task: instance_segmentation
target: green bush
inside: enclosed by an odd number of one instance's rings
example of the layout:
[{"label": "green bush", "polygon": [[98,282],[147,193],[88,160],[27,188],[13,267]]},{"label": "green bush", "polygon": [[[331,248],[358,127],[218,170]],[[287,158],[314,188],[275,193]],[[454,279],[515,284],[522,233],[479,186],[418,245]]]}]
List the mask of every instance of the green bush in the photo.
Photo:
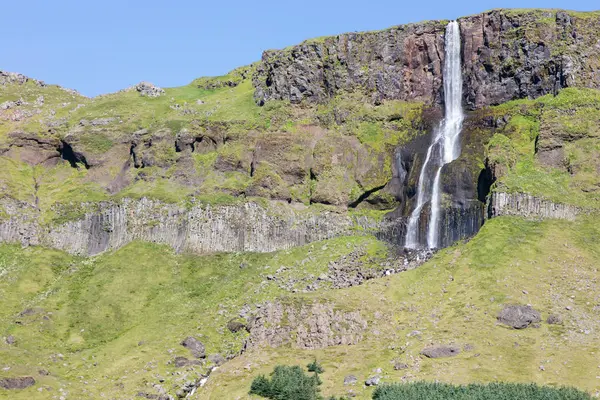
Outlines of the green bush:
[{"label": "green bush", "polygon": [[543,387],[532,384],[493,383],[485,385],[479,384],[473,384],[465,386],[439,383],[418,382],[407,384],[384,385],[377,388],[373,394],[373,400],[591,400],[590,395],[573,388],[559,388]]},{"label": "green bush", "polygon": [[250,394],[255,394],[273,400],[318,400],[322,398],[319,395],[319,386],[321,382],[316,372],[313,376],[306,375],[300,366],[276,366],[271,374],[271,380],[261,375],[254,379],[251,386]]},{"label": "green bush", "polygon": [[320,374],[324,372],[324,370],[321,365],[317,363],[316,358],[315,360],[307,365],[307,368],[309,372],[314,372],[318,374]]}]

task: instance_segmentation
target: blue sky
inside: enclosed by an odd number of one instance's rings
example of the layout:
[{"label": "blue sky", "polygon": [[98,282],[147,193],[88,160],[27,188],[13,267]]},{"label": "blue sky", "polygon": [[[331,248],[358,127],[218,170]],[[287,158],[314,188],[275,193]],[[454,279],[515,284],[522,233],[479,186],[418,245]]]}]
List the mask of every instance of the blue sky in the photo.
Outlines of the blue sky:
[{"label": "blue sky", "polygon": [[78,90],[88,96],[115,91],[144,80],[166,87],[185,85],[198,76],[221,75],[236,67],[259,60],[263,50],[288,46],[312,37],[355,31],[381,29],[394,25],[431,19],[450,19],[494,8],[565,8],[586,11],[600,8],[596,0],[534,0],[460,1],[418,0],[362,1],[314,0],[291,1],[279,0],[228,1],[182,0],[161,1],[93,0],[4,1],[0,15],[0,35],[2,42],[0,53],[0,69],[16,72]]}]

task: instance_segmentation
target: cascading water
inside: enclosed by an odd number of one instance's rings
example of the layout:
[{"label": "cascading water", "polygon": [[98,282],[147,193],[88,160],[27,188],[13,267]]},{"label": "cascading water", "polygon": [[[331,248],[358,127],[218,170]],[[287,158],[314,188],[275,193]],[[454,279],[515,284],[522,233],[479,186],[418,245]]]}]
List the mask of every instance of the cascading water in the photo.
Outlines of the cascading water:
[{"label": "cascading water", "polygon": [[427,227],[427,248],[437,248],[439,241],[439,225],[441,202],[441,173],[443,166],[459,158],[461,150],[459,138],[464,118],[462,107],[462,86],[460,29],[457,21],[452,21],[447,25],[445,37],[445,58],[443,72],[444,88],[445,116],[436,131],[427,152],[425,160],[417,183],[417,203],[409,218],[405,247],[410,248],[419,248],[419,223],[422,211],[427,202],[431,203],[430,218]]}]

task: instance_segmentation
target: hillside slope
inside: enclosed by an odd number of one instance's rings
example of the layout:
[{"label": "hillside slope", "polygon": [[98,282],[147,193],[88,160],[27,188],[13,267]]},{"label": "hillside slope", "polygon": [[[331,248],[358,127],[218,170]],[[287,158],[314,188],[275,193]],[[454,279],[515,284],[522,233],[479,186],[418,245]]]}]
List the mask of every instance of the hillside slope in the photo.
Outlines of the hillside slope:
[{"label": "hillside slope", "polygon": [[[91,99],[76,92],[20,75],[0,71],[0,314],[0,399],[134,399],[247,399],[251,380],[280,364],[305,365],[316,358],[324,367],[322,394],[369,399],[373,389],[362,384],[376,374],[385,382],[433,380],[455,383],[506,381],[573,386],[600,397],[600,86],[600,14],[553,10],[495,10],[461,19],[465,120],[461,136],[461,156],[442,169],[441,250],[420,252],[403,251],[407,218],[415,207],[418,179],[431,139],[444,113],[442,101],[443,20],[310,40],[287,49],[266,51],[260,61],[220,77],[200,78],[183,87],[162,89],[147,83]],[[523,330],[497,322],[504,307],[529,305],[542,316]],[[429,346],[450,346],[452,357],[432,358],[420,353]],[[349,374],[358,378],[356,384],[343,384]]]},{"label": "hillside slope", "polygon": [[[237,355],[249,335],[252,346],[211,374],[207,385],[190,398],[204,399],[245,398],[252,378],[279,363],[305,365],[315,357],[325,366],[323,393],[341,395],[351,389],[361,398],[368,398],[371,389],[364,389],[361,383],[381,368],[384,382],[426,379],[457,383],[499,381],[520,381],[574,386],[597,394],[600,390],[598,372],[600,293],[598,267],[600,259],[599,217],[589,217],[575,222],[557,221],[538,222],[503,216],[490,221],[473,241],[446,249],[417,269],[349,288],[333,289],[326,280],[314,291],[302,294],[302,289],[328,270],[329,261],[340,261],[343,255],[360,251],[364,269],[385,265],[386,247],[372,239],[347,237],[269,255],[239,254],[196,257],[174,254],[163,247],[134,243],[116,252],[86,260],[51,250],[2,247],[2,337],[13,336],[15,344],[0,343],[5,374],[36,377],[36,386],[19,392],[0,393],[7,398],[50,398],[62,388],[73,398],[131,398],[138,392],[158,394],[157,384],[174,395],[189,380],[195,381],[213,362],[177,368],[174,363],[177,356],[195,359],[180,343],[186,336],[196,336],[206,345],[206,354]],[[506,304],[530,304],[543,315],[540,327],[517,330],[496,323],[496,315]],[[256,313],[255,304],[283,304],[284,315],[271,314],[262,325],[233,334],[226,328],[229,320]],[[325,305],[320,330],[304,335],[292,315],[307,307],[315,311],[315,304]],[[453,358],[428,359],[418,354],[431,344],[459,346],[461,353]],[[351,345],[326,347],[329,327]],[[357,386],[344,387],[343,378],[351,374],[359,378]],[[354,325],[352,321],[365,321],[353,330],[339,331],[338,323]],[[553,326],[545,322],[550,314],[559,316],[563,323]],[[356,311],[361,315],[346,321],[345,313]],[[406,364],[406,369],[394,370],[394,362]],[[327,304],[339,313],[327,314]],[[272,325],[274,332],[263,331]]]}]

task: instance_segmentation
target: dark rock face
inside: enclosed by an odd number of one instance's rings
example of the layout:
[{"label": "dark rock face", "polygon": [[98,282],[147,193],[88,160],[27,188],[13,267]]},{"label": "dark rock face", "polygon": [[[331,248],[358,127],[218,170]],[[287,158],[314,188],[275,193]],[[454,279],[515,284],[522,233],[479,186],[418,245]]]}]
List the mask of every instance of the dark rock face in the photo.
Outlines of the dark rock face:
[{"label": "dark rock face", "polygon": [[[265,52],[253,80],[256,89],[255,98],[259,104],[272,100],[287,100],[296,103],[303,101],[321,102],[343,91],[360,91],[373,94],[374,101],[381,99],[396,99],[438,104],[441,100],[445,21],[435,21],[395,27],[380,32],[352,33],[306,42],[287,50]],[[532,98],[551,93],[568,86],[600,87],[600,51],[596,32],[600,17],[592,15],[577,15],[562,11],[525,11],[496,10],[460,19],[463,49],[464,89],[466,104],[473,109],[496,104],[519,98]]]},{"label": "dark rock face", "polygon": [[426,348],[422,350],[421,354],[429,358],[439,358],[455,356],[460,353],[460,348],[456,346],[437,345],[439,346],[431,346]]},{"label": "dark rock face", "polygon": [[36,382],[33,377],[16,377],[12,378],[0,378],[0,387],[6,389],[24,389],[34,385]]},{"label": "dark rock face", "polygon": [[188,337],[182,341],[181,345],[188,349],[196,358],[203,358],[206,356],[205,351],[205,346],[197,339],[193,337]]},{"label": "dark rock face", "polygon": [[516,329],[523,329],[528,327],[532,324],[540,323],[541,319],[540,313],[532,308],[531,306],[515,305],[507,306],[498,314],[497,320],[501,323],[512,327]]},{"label": "dark rock face", "polygon": [[326,38],[322,41],[308,41],[289,50],[265,51],[253,80],[256,89],[255,98],[260,105],[269,100],[288,100],[295,104],[305,99],[312,101],[322,101],[342,91],[350,91],[359,89],[373,93],[374,100],[390,99],[416,100],[425,102],[440,101],[440,95],[444,42],[443,35],[445,23],[436,21],[426,23],[401,26],[378,32],[358,33],[350,33]]},{"label": "dark rock face", "polygon": [[255,97],[259,105],[269,100],[288,100],[295,104],[305,99],[312,101],[322,101],[344,90],[349,91],[357,89],[373,92],[374,100],[383,99],[393,99],[414,100],[428,102],[440,98],[444,40],[443,36],[445,24],[437,21],[428,23],[407,25],[395,27],[384,31],[363,33],[351,33],[326,38],[322,41],[308,41],[289,50],[265,51],[253,80],[256,90]]}]

